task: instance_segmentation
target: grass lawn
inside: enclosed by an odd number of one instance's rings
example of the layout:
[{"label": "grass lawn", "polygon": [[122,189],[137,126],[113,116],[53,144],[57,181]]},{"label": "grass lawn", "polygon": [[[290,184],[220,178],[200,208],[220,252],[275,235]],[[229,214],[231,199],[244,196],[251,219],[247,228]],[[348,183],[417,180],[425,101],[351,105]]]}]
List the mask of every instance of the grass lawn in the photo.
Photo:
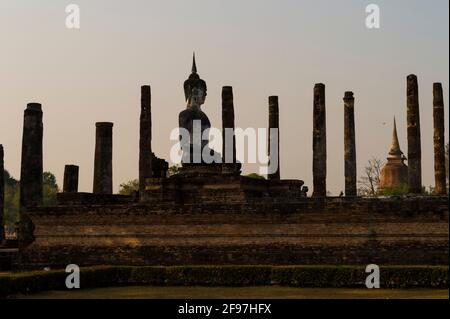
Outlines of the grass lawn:
[{"label": "grass lawn", "polygon": [[381,289],[358,289],[314,288],[300,288],[273,286],[245,287],[166,287],[144,286],[131,286],[129,287],[101,288],[96,289],[57,291],[49,291],[27,296],[21,295],[12,296],[12,298],[50,299],[106,299],[110,298],[117,299],[159,299],[163,298],[172,299],[219,299],[234,298],[281,299],[449,299],[449,290],[425,289],[397,289],[393,290]]}]

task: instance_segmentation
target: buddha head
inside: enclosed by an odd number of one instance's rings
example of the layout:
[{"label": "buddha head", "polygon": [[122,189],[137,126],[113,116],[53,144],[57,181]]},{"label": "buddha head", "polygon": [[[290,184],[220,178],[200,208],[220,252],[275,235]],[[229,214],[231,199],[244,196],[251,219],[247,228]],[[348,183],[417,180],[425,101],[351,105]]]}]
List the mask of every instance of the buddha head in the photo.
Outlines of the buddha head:
[{"label": "buddha head", "polygon": [[206,96],[206,92],[201,88],[193,88],[190,95],[189,96],[187,101],[189,106],[197,106],[199,107],[204,104]]},{"label": "buddha head", "polygon": [[195,54],[193,58],[192,72],[188,79],[184,83],[184,89],[186,101],[188,102],[188,105],[192,105],[201,106],[205,101],[207,93],[207,86],[205,81],[201,79],[197,72],[196,64],[195,59]]}]

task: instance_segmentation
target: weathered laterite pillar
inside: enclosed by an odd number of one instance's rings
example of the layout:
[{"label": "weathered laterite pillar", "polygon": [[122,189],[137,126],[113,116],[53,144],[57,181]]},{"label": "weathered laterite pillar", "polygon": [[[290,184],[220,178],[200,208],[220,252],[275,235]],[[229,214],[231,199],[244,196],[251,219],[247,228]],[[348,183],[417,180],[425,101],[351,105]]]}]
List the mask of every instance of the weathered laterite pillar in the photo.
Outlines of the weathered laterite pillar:
[{"label": "weathered laterite pillar", "polygon": [[355,134],[354,107],[354,97],[353,92],[345,92],[344,101],[344,137],[345,159],[345,196],[357,196],[357,168],[356,157]]},{"label": "weathered laterite pillar", "polygon": [[[276,170],[268,174],[268,180],[280,180],[280,147],[279,143],[280,139],[279,132],[279,109],[278,96],[270,96],[269,99],[269,138],[268,142],[269,162],[269,169]],[[271,165],[276,165],[276,167],[272,168]],[[275,149],[271,148],[271,146],[275,146]]]},{"label": "weathered laterite pillar", "polygon": [[313,193],[312,197],[326,197],[326,163],[327,159],[326,138],[326,120],[325,97],[325,84],[316,84],[314,88],[314,98],[313,121]]},{"label": "weathered laterite pillar", "polygon": [[445,127],[444,110],[443,92],[441,83],[433,83],[433,107],[434,129],[434,158],[435,180],[435,193],[439,195],[447,195],[446,184],[445,152],[444,131]]},{"label": "weathered laterite pillar", "polygon": [[65,166],[64,175],[63,192],[66,193],[77,193],[78,191],[79,171],[79,167],[75,165],[67,165]]},{"label": "weathered laterite pillar", "polygon": [[20,219],[19,242],[19,246],[23,247],[30,243],[34,240],[33,234],[34,228],[32,223],[27,213],[27,208],[42,205],[43,201],[43,114],[41,104],[35,103],[29,103],[24,113],[23,135],[22,142],[21,169],[20,186]]},{"label": "weathered laterite pillar", "polygon": [[422,180],[421,157],[421,146],[420,125],[419,102],[418,83],[416,75],[409,75],[407,78],[407,125],[408,147],[408,182],[409,192],[413,194],[420,194],[422,191]]},{"label": "weathered laterite pillar", "polygon": [[235,126],[234,102],[233,97],[233,90],[231,86],[224,86],[222,89],[222,135],[223,141],[222,154],[224,163],[228,165],[236,163],[236,141],[234,132]]},{"label": "weathered laterite pillar", "polygon": [[42,205],[43,192],[43,114],[41,104],[35,103],[29,103],[24,113],[24,121],[22,145],[21,171],[20,186],[20,199],[21,207],[30,207]]},{"label": "weathered laterite pillar", "polygon": [[140,199],[144,199],[145,187],[145,179],[152,177],[152,147],[151,143],[152,137],[152,130],[151,107],[151,87],[146,85],[141,87],[141,102],[140,125],[139,155],[139,191]]},{"label": "weathered laterite pillar", "polygon": [[112,135],[113,123],[105,122],[96,123],[96,137],[95,154],[94,173],[93,194],[112,194],[113,185],[112,184]]},{"label": "weathered laterite pillar", "polygon": [[3,222],[4,214],[4,189],[5,185],[4,178],[4,152],[3,145],[0,144],[0,244],[4,238],[4,220]]}]

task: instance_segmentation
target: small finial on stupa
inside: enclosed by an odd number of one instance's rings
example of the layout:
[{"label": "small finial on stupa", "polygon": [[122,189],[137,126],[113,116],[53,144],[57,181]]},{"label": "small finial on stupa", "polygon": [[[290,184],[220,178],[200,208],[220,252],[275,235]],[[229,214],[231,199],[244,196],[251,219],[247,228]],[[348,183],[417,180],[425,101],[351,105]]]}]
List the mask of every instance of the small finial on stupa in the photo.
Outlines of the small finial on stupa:
[{"label": "small finial on stupa", "polygon": [[389,154],[389,155],[397,157],[401,157],[403,154],[403,153],[400,148],[398,138],[396,124],[396,120],[394,116],[394,124],[392,140],[390,149]]}]

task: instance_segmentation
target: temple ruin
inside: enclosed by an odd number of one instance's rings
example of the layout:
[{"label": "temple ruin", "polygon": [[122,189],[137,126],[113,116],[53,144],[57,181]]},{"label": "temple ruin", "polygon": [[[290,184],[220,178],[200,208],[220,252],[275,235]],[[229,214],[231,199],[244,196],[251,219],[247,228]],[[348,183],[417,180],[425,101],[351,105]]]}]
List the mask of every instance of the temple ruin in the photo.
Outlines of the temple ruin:
[{"label": "temple ruin", "polygon": [[[18,249],[10,256],[15,269],[59,268],[73,263],[81,266],[107,264],[130,265],[231,264],[397,264],[448,265],[448,199],[442,177],[443,131],[443,112],[442,89],[438,84],[434,86],[436,196],[421,196],[421,152],[417,78],[411,74],[407,81],[408,167],[404,164],[405,158],[400,150],[395,121],[392,143],[387,165],[383,168],[381,188],[406,183],[413,196],[374,198],[357,197],[356,140],[353,91],[344,92],[345,197],[328,197],[326,186],[327,166],[325,84],[315,84],[313,99],[313,190],[311,198],[303,181],[282,179],[280,173],[279,134],[269,136],[269,143],[275,141],[276,148],[268,148],[269,160],[278,162],[277,170],[269,174],[265,180],[241,175],[241,164],[236,159],[235,121],[233,88],[225,85],[222,90],[222,128],[231,142],[231,153],[223,147],[222,154],[208,148],[207,142],[182,141],[183,161],[178,173],[168,176],[168,162],[157,157],[152,150],[152,123],[151,86],[141,86],[139,161],[139,192],[133,196],[117,195],[112,193],[113,170],[113,123],[104,122],[96,123],[93,193],[78,193],[79,166],[71,165],[65,167],[63,192],[57,195],[58,205],[42,206],[42,162],[43,114],[41,104],[28,104],[24,117],[21,174],[21,217]],[[201,109],[206,97],[207,83],[199,76],[194,58],[191,74],[183,85],[187,107],[179,113],[180,130],[192,131],[197,120],[202,132],[212,127],[208,117]],[[280,106],[278,96],[269,96],[268,127],[278,131]],[[208,151],[212,157],[226,159],[221,163],[192,162],[199,149]],[[3,148],[0,146],[0,168],[3,168]],[[0,197],[4,181],[0,179]]]}]

